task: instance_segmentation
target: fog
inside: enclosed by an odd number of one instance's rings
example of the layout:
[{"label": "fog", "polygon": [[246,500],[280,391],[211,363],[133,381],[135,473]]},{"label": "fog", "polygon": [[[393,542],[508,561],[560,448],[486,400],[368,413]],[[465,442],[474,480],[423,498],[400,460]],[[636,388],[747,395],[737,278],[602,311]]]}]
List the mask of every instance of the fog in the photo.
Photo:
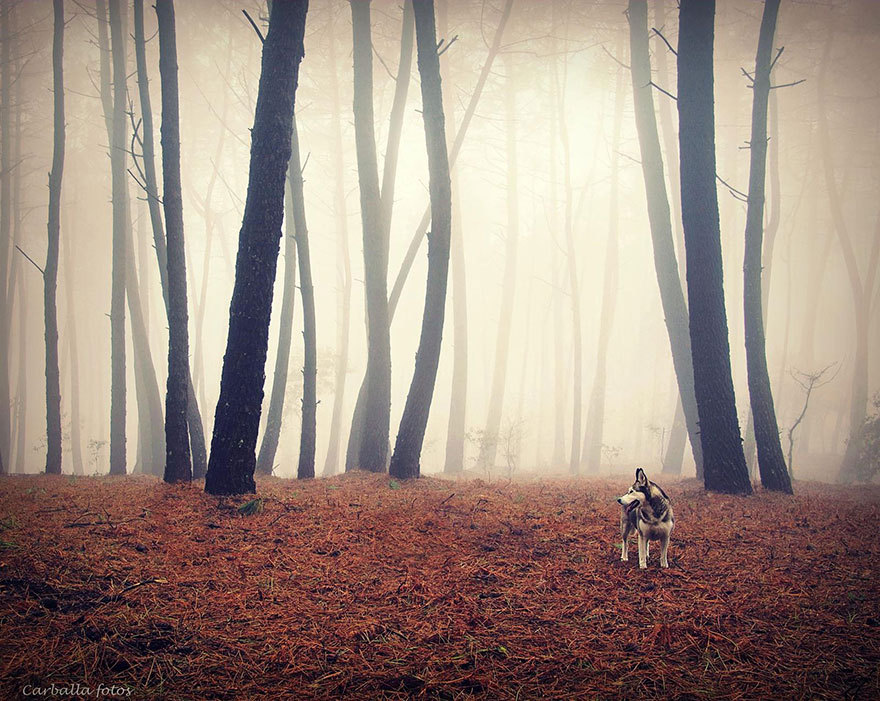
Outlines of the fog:
[{"label": "fog", "polygon": [[[574,401],[580,404],[582,443],[596,378],[603,298],[616,297],[610,313],[599,474],[660,465],[672,432],[678,392],[658,289],[634,116],[626,3],[517,0],[453,171],[453,227],[460,232],[466,269],[467,371],[465,470],[488,476],[568,473]],[[785,47],[773,70],[771,101],[769,182],[765,221],[779,220],[774,247],[765,260],[767,358],[783,445],[805,402],[798,375],[827,369],[795,437],[794,476],[833,482],[850,430],[856,329],[853,286],[832,214],[820,141],[820,112],[827,114],[833,164],[846,230],[870,307],[868,397],[880,390],[880,293],[871,246],[880,234],[877,191],[880,172],[880,5],[869,0],[822,2],[783,1],[774,46]],[[264,26],[265,3],[187,0],[176,3],[191,368],[206,435],[210,438],[220,387],[260,68],[260,40],[242,10]],[[72,472],[72,451],[80,451],[87,475],[109,470],[110,398],[111,189],[108,138],[101,102],[97,20],[92,0],[68,4],[64,54],[67,142],[61,211],[61,257],[58,294],[64,472]],[[337,471],[342,469],[355,399],[366,368],[364,265],[352,108],[352,25],[348,2],[311,0],[296,105],[316,307],[318,349],[317,472],[322,473],[330,435],[347,259],[351,278],[349,343]],[[11,160],[7,170],[11,193],[6,322],[9,445],[0,446],[12,472],[40,472],[45,467],[46,427],[42,267],[46,252],[47,176],[52,160],[52,3],[1,1],[14,29],[3,37],[11,50]],[[717,2],[715,49],[716,147],[726,306],[738,416],[745,435],[749,409],[743,325],[743,258],[752,92],[743,71],[753,71],[763,3],[751,0]],[[501,19],[503,0],[447,0],[442,64],[448,143],[462,119]],[[428,173],[418,71],[414,58],[402,130],[389,249],[389,293],[428,202]],[[138,172],[128,159],[135,266],[157,380],[164,396],[168,335],[150,223]],[[424,305],[427,258],[423,242],[408,276],[391,327],[392,366],[391,435],[392,446],[412,376]],[[386,149],[400,44],[402,2],[372,0],[374,103],[380,174]],[[421,460],[423,475],[444,468],[456,338],[453,332],[454,285],[450,282],[440,364]],[[677,44],[677,9],[673,0],[649,3],[654,94],[664,148],[668,147],[661,111],[667,110],[675,128],[675,56],[660,37]],[[510,236],[517,235],[511,319],[498,446],[492,465],[477,462],[490,404]],[[274,474],[296,475],[302,381],[302,309],[297,299],[283,424]],[[572,291],[566,228],[566,167],[571,168],[569,201],[581,328],[582,393],[575,399]],[[129,470],[155,471],[139,456],[137,388],[130,336],[128,342],[127,459]],[[146,7],[147,55],[153,98],[157,166],[161,168],[158,56],[155,12]],[[276,280],[265,382],[264,422],[278,343],[284,246]],[[127,50],[132,123],[141,124],[132,37]],[[605,265],[609,240],[617,241],[617,265]],[[695,474],[690,448],[686,447],[682,475]],[[342,177],[345,212],[333,193]],[[337,119],[342,135],[341,162],[335,141]]]}]

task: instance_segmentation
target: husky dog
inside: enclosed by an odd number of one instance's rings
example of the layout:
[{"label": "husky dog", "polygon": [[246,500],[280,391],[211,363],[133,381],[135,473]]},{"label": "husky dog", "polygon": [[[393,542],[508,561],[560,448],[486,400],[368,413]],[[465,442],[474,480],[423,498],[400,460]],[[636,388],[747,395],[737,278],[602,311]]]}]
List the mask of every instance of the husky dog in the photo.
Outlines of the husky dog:
[{"label": "husky dog", "polygon": [[640,568],[646,568],[650,540],[659,540],[661,545],[660,564],[661,568],[668,568],[667,551],[670,537],[674,524],[672,508],[668,497],[658,485],[648,480],[643,468],[637,468],[634,483],[626,493],[616,500],[622,505],[620,521],[622,541],[621,561],[628,561],[628,537],[635,530],[638,536],[639,562]]}]

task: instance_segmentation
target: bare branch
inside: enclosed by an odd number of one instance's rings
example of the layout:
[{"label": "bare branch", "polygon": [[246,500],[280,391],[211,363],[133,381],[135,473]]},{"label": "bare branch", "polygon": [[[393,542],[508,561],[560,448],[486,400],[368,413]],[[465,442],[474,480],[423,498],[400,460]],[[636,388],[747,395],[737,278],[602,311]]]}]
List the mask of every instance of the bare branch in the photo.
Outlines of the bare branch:
[{"label": "bare branch", "polygon": [[246,9],[242,9],[242,12],[248,21],[251,25],[262,43],[266,42],[260,29]]},{"label": "bare branch", "polygon": [[39,266],[18,244],[15,244],[15,247],[44,277],[45,274],[44,269]]},{"label": "bare branch", "polygon": [[665,37],[660,30],[652,27],[652,31],[661,38],[661,39],[666,45],[671,53],[677,57],[678,56],[677,52],[670,43]]},{"label": "bare branch", "polygon": [[730,193],[734,198],[744,202],[748,202],[748,196],[728,183],[724,180],[716,173],[716,179],[724,185],[728,189]]},{"label": "bare branch", "polygon": [[802,79],[788,83],[778,85],[774,85],[770,87],[771,90],[795,86],[799,84],[804,83],[807,79]]},{"label": "bare branch", "polygon": [[668,91],[658,85],[651,80],[648,84],[677,102],[677,97]]}]

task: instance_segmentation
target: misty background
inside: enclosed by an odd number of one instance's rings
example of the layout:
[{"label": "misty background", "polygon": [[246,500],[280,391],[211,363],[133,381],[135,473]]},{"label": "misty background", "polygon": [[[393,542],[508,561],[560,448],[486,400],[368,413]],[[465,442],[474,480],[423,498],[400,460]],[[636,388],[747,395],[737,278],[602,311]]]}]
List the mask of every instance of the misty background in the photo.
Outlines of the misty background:
[{"label": "misty background", "polygon": [[[571,439],[573,331],[565,222],[565,151],[561,131],[567,131],[573,232],[582,341],[584,424],[596,378],[603,299],[613,299],[608,339],[601,474],[638,465],[658,467],[670,439],[678,394],[657,286],[633,112],[625,2],[516,1],[454,170],[454,225],[460,228],[466,262],[468,353],[465,467],[491,473],[566,472]],[[880,235],[878,192],[880,169],[880,5],[869,0],[783,2],[774,46],[786,47],[774,70],[774,84],[797,83],[771,92],[771,149],[766,220],[779,219],[771,258],[764,252],[764,284],[769,284],[767,355],[783,443],[805,400],[797,375],[829,368],[797,433],[795,477],[833,480],[848,434],[855,331],[853,293],[830,212],[818,131],[820,110],[825,110],[845,220],[864,279],[873,240]],[[210,435],[217,401],[244,196],[262,46],[242,9],[258,20],[267,14],[262,3],[185,0],[176,4],[191,366],[206,435]],[[72,471],[72,451],[80,451],[86,473],[106,473],[109,467],[111,190],[107,137],[100,99],[97,21],[90,1],[67,4],[65,62],[67,135],[58,298],[65,472]],[[317,313],[318,363],[317,456],[319,474],[327,454],[343,304],[350,304],[349,344],[341,430],[342,456],[366,359],[361,232],[352,114],[351,16],[347,2],[311,0],[296,104]],[[2,1],[11,20],[13,155],[11,233],[7,278],[10,472],[42,471],[46,444],[41,276],[24,254],[40,265],[46,251],[47,178],[52,156],[51,3]],[[742,303],[745,204],[737,193],[747,191],[752,92],[741,69],[752,70],[763,3],[756,0],[726,0],[716,5],[716,146],[718,182],[731,360],[740,422],[745,434],[748,414]],[[447,29],[438,21],[438,35],[452,41],[442,58],[447,125],[460,123],[501,18],[504,1],[446,0]],[[390,241],[389,291],[429,199],[418,74],[414,60],[404,120]],[[164,388],[168,338],[145,195],[133,176],[129,182],[135,265],[157,379]],[[399,423],[418,341],[428,260],[422,244],[392,320],[392,435]],[[402,2],[373,0],[374,102],[380,168],[384,154],[400,41]],[[490,400],[512,237],[516,238],[512,312],[498,451],[490,469],[475,465]],[[452,291],[436,388],[421,459],[423,474],[443,470],[452,378]],[[297,303],[286,401],[275,475],[295,475],[302,376],[301,311]],[[132,348],[128,346],[128,465],[142,469]],[[651,36],[654,83],[675,94],[675,57],[658,35]],[[677,9],[674,1],[649,3],[649,24],[676,46]],[[869,323],[869,398],[880,388],[880,324],[875,310]],[[265,387],[264,418],[272,382],[283,277],[279,260]],[[128,41],[129,91],[135,124],[140,120],[132,41]],[[673,99],[657,90],[654,104],[677,120]],[[158,147],[159,85],[156,70],[151,75]],[[333,191],[342,176],[346,210],[339,213]],[[155,35],[156,13],[146,7],[146,36]],[[149,65],[157,66],[156,38],[147,43]],[[694,474],[690,448],[686,446],[683,475]],[[618,248],[616,265],[606,263],[609,240]],[[336,137],[336,122],[342,127],[341,173]],[[73,421],[81,429],[78,445],[71,440]],[[351,278],[351,298],[345,302],[346,276]],[[880,286],[869,292],[876,310]],[[617,207],[611,194],[617,171]],[[78,393],[78,419],[70,402]]]}]

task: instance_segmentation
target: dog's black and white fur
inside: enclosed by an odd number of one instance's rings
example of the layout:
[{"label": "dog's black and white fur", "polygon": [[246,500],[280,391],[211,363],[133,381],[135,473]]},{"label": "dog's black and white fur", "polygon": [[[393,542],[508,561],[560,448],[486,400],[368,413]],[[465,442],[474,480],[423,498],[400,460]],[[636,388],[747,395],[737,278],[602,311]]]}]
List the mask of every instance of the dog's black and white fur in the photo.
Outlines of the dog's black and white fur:
[{"label": "dog's black and white fur", "polygon": [[669,498],[658,485],[648,480],[643,468],[637,468],[635,475],[635,482],[627,492],[616,500],[622,507],[620,520],[622,543],[621,560],[628,561],[628,537],[635,530],[638,536],[639,564],[640,568],[646,568],[650,540],[659,540],[661,548],[660,559],[660,567],[668,568],[667,550],[674,524],[673,513]]}]

